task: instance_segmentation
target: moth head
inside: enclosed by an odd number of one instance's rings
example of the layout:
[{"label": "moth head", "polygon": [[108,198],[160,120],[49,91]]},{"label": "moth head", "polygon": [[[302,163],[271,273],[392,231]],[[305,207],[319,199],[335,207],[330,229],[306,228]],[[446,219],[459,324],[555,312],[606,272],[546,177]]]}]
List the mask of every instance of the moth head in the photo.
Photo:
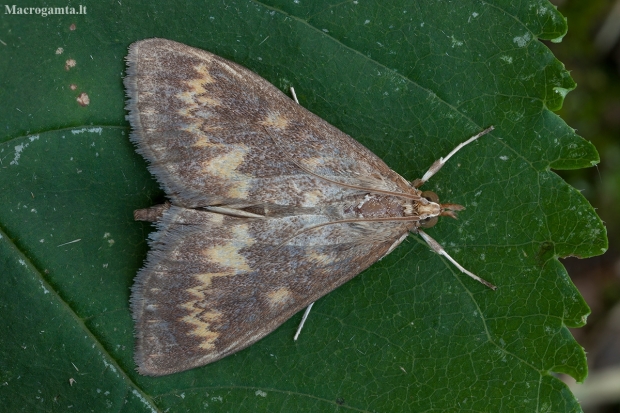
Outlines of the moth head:
[{"label": "moth head", "polygon": [[431,191],[425,191],[420,194],[424,200],[429,202],[421,202],[418,208],[418,212],[421,218],[419,222],[421,228],[430,228],[436,224],[439,216],[446,216],[457,219],[456,212],[464,209],[462,205],[448,203],[444,204],[439,203],[439,200],[437,194]]}]

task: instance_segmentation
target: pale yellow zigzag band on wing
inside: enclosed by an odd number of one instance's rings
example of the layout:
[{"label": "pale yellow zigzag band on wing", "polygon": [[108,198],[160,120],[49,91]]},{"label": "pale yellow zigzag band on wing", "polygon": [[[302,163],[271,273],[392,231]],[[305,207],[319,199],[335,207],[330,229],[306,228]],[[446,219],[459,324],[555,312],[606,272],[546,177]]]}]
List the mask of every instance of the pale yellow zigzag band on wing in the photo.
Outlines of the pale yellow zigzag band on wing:
[{"label": "pale yellow zigzag band on wing", "polygon": [[210,350],[214,349],[215,340],[219,337],[219,333],[210,330],[211,324],[221,318],[221,313],[214,311],[205,312],[203,309],[195,305],[198,302],[204,301],[204,297],[202,300],[191,301],[182,305],[181,307],[191,312],[180,320],[195,327],[190,334],[201,339],[200,348],[206,350]]},{"label": "pale yellow zigzag band on wing", "polygon": [[203,171],[229,186],[227,196],[231,198],[246,199],[250,184],[251,176],[241,173],[236,170],[243,162],[250,148],[244,145],[227,145],[211,143],[204,132],[211,131],[217,131],[218,127],[205,127],[204,122],[209,118],[208,113],[209,106],[218,106],[220,102],[207,96],[207,91],[203,86],[215,82],[209,73],[207,67],[203,64],[193,67],[199,77],[185,82],[188,88],[176,94],[176,98],[185,104],[176,112],[185,119],[185,126],[181,129],[196,137],[193,146],[203,148],[216,148],[223,149],[226,153],[214,157],[203,163]]},{"label": "pale yellow zigzag band on wing", "polygon": [[243,256],[238,252],[242,248],[250,247],[256,242],[249,234],[249,224],[238,224],[232,228],[231,240],[223,245],[216,245],[206,249],[202,252],[212,262],[220,267],[228,268],[236,274],[252,271],[250,267]]},{"label": "pale yellow zigzag band on wing", "polygon": [[314,251],[310,251],[307,255],[308,259],[312,262],[320,264],[322,266],[332,264],[336,261],[336,257],[334,255],[330,255],[318,253]]},{"label": "pale yellow zigzag band on wing", "polygon": [[199,347],[205,350],[210,350],[214,348],[214,343],[220,334],[211,330],[211,324],[218,321],[222,314],[214,310],[205,312],[206,298],[204,291],[210,289],[213,278],[229,276],[251,271],[250,267],[243,256],[238,252],[241,248],[250,246],[256,242],[249,236],[248,225],[238,225],[233,227],[231,240],[223,245],[218,245],[205,249],[202,254],[207,257],[209,261],[226,270],[218,273],[203,273],[193,275],[193,279],[199,284],[186,290],[196,299],[184,303],[181,307],[191,312],[180,320],[194,327],[190,334],[203,339]]},{"label": "pale yellow zigzag band on wing", "polygon": [[268,293],[267,296],[268,301],[271,307],[275,307],[276,308],[285,305],[289,301],[293,299],[292,293],[287,287],[282,287],[277,290]]},{"label": "pale yellow zigzag band on wing", "polygon": [[238,145],[226,145],[228,152],[212,158],[203,163],[202,170],[205,174],[212,176],[227,184],[228,189],[227,196],[231,198],[242,199],[247,199],[248,191],[250,187],[252,176],[242,173],[236,170],[244,161],[246,155],[250,149],[245,145],[240,144]]},{"label": "pale yellow zigzag band on wing", "polygon": [[222,102],[207,96],[207,91],[203,86],[216,82],[209,73],[204,63],[194,67],[198,76],[194,79],[185,82],[187,89],[181,91],[174,96],[184,104],[177,112],[188,124],[181,129],[199,137],[204,132],[203,125],[204,121],[208,116],[204,113],[200,116],[201,112],[207,112],[209,107],[219,106]]},{"label": "pale yellow zigzag band on wing", "polygon": [[[204,134],[208,132],[215,133],[223,131],[224,129],[223,127],[213,126],[207,126],[203,125],[200,131],[196,133],[193,133],[192,130],[195,126],[189,126],[182,129],[194,134],[195,136],[199,136],[197,140],[191,145],[196,148],[214,148],[216,147],[223,148],[226,146],[223,144],[219,144],[211,142]],[[204,136],[200,136],[201,134]]]},{"label": "pale yellow zigzag band on wing", "polygon": [[278,129],[283,130],[287,127],[289,122],[286,118],[281,115],[277,113],[269,113],[265,119],[260,122],[262,126],[272,127]]}]

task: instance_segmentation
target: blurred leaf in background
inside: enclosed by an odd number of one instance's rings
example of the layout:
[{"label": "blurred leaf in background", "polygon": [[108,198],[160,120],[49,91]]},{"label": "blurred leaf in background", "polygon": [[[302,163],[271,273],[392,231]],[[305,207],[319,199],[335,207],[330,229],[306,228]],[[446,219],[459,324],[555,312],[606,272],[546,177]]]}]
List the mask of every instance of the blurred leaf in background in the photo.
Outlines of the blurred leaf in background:
[{"label": "blurred leaf in background", "polygon": [[620,202],[620,1],[600,0],[587,1],[571,0],[556,0],[559,10],[567,17],[570,29],[562,43],[547,43],[551,49],[566,66],[579,86],[566,97],[565,103],[559,114],[581,135],[595,144],[601,155],[601,163],[595,168],[561,171],[560,175],[576,188],[596,207],[607,228],[611,247],[607,253],[592,260],[580,260],[573,258],[564,260],[570,275],[591,308],[592,313],[585,328],[573,331],[579,343],[585,347],[591,372],[585,386],[576,390],[588,413],[603,413],[620,412],[620,283],[620,222],[618,213]]},{"label": "blurred leaf in background", "polygon": [[[577,412],[581,409],[569,389],[550,372],[565,372],[581,382],[587,375],[585,355],[566,327],[583,326],[589,310],[557,258],[569,255],[587,257],[603,253],[607,246],[605,228],[583,196],[549,169],[585,168],[598,163],[597,151],[554,113],[575,85],[565,68],[538,39],[559,40],[566,32],[566,20],[547,1],[396,1],[305,2],[276,0],[262,3],[243,1],[190,3],[180,1],[82,2],[87,14],[65,16],[1,14],[0,111],[0,302],[3,316],[0,325],[0,403],[9,411],[275,411],[515,411]],[[462,275],[413,236],[393,253],[350,282],[317,302],[299,342],[291,341],[299,315],[255,345],[211,365],[163,378],[141,377],[134,371],[132,322],[128,307],[129,288],[146,255],[149,225],[132,221],[132,210],[162,202],[163,195],[128,141],[129,127],[124,119],[123,60],[130,42],[149,37],[164,37],[211,51],[252,69],[284,91],[294,85],[302,105],[360,141],[407,179],[418,178],[433,161],[482,128],[494,124],[496,131],[464,149],[426,185],[444,200],[466,205],[459,221],[443,220],[431,232],[462,265],[499,286],[495,293]],[[48,5],[34,0],[31,7]]]}]

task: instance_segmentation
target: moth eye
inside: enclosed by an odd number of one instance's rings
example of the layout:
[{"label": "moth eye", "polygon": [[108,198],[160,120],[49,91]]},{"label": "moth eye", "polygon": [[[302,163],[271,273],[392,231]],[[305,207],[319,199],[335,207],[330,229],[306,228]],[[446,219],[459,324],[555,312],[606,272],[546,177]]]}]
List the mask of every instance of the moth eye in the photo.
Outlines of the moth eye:
[{"label": "moth eye", "polygon": [[431,191],[425,191],[421,193],[421,196],[429,201],[436,203],[439,203],[439,199],[437,194]]},{"label": "moth eye", "polygon": [[420,227],[425,228],[430,228],[434,226],[438,221],[438,217],[436,216],[428,218],[420,221],[419,222]]}]

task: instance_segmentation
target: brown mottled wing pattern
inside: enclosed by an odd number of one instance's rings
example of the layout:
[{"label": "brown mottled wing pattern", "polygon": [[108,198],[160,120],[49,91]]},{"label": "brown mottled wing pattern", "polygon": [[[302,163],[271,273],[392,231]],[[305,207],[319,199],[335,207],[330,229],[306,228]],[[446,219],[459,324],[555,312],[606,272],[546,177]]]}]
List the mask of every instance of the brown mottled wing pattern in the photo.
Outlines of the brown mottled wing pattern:
[{"label": "brown mottled wing pattern", "polygon": [[[358,274],[385,254],[412,226],[405,222],[358,222],[338,223],[340,207],[361,194],[359,187],[403,193],[411,189],[405,181],[362,145],[301,107],[255,73],[212,54],[164,39],[150,39],[131,44],[125,81],[129,98],[127,107],[133,131],[131,138],[150,165],[150,169],[171,199],[172,207],[164,212],[153,235],[145,267],[138,273],[131,300],[137,338],[136,361],[141,374],[162,375],[190,369],[219,359],[258,341],[302,308]],[[256,208],[246,217],[215,213],[236,208]],[[261,210],[266,218],[250,217]],[[212,212],[203,209],[208,206],[221,208]]]},{"label": "brown mottled wing pattern", "polygon": [[132,303],[138,342],[135,356],[139,372],[148,375],[163,375],[185,370],[215,361],[250,345],[267,335],[299,310],[352,278],[382,256],[403,232],[403,223],[364,222],[356,224],[334,224],[316,227],[288,240],[282,238],[282,234],[289,234],[329,220],[324,216],[308,214],[269,219],[247,219],[173,206],[165,213],[152,242],[146,266],[140,272],[133,290]]},{"label": "brown mottled wing pattern", "polygon": [[150,163],[150,168],[174,204],[190,207],[246,203],[271,203],[281,205],[316,205],[343,195],[342,188],[316,179],[308,171],[348,184],[405,193],[408,184],[380,159],[353,139],[297,104],[260,76],[234,63],[205,51],[164,39],[149,39],[131,44],[127,59],[128,67],[125,84],[129,98],[127,107],[134,132],[131,136],[139,151]]}]

